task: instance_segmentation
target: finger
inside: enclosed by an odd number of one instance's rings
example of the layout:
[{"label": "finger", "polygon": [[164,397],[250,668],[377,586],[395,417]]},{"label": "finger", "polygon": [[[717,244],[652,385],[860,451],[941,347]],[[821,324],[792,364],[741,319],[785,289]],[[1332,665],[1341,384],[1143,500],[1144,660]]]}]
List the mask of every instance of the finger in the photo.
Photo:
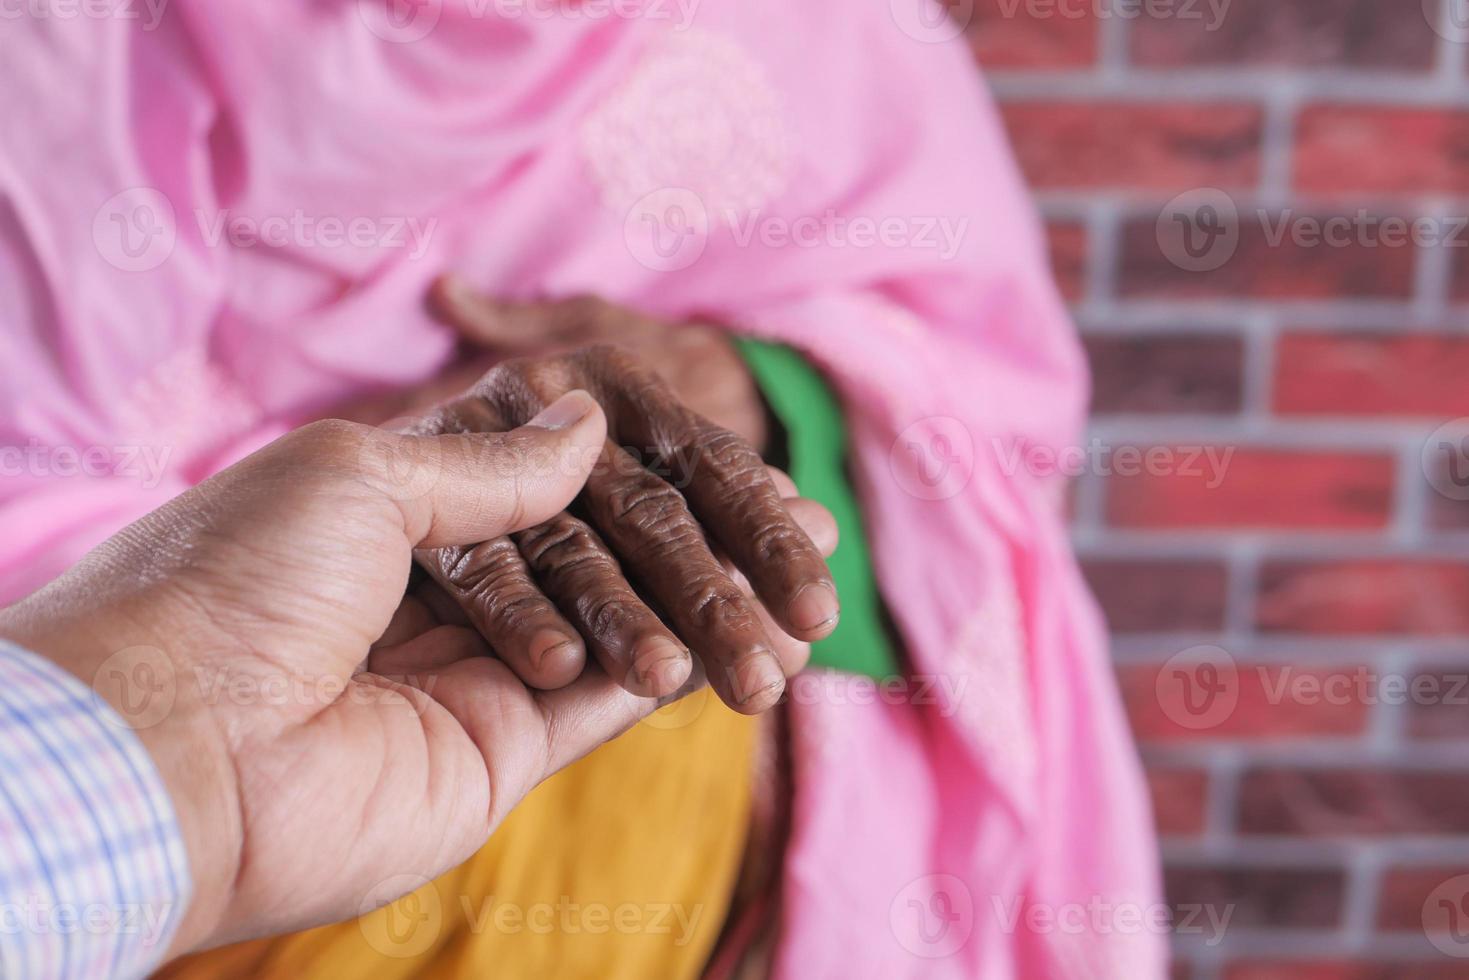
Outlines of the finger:
[{"label": "finger", "polygon": [[431,629],[402,643],[377,649],[370,655],[367,667],[370,672],[383,676],[411,680],[422,673],[437,671],[465,659],[489,657],[492,652],[482,636],[472,628],[446,625]]},{"label": "finger", "polygon": [[765,471],[781,498],[790,498],[799,496],[799,492],[793,479],[784,471],[776,467],[767,465]]},{"label": "finger", "polygon": [[700,656],[712,685],[723,700],[738,711],[755,714],[775,704],[784,688],[784,675],[752,605],[722,570],[681,494],[620,448],[608,442],[588,482],[585,500],[592,522],[682,637]]},{"label": "finger", "polygon": [[611,333],[613,307],[589,296],[557,301],[517,301],[497,299],[477,291],[458,275],[448,274],[435,281],[430,290],[428,301],[430,312],[443,323],[454,328],[464,340],[476,345],[509,353],[520,353],[544,349],[549,346],[582,344]]},{"label": "finger", "polygon": [[445,708],[459,724],[481,754],[490,782],[489,828],[497,826],[511,810],[538,783],[626,730],[677,696],[656,699],[634,696],[594,665],[570,685],[551,692],[527,690],[504,664],[492,658],[471,658],[414,679],[417,686]]},{"label": "finger", "polygon": [[[838,529],[834,517],[823,507],[813,501],[791,496],[784,501],[792,517],[807,533],[823,554],[831,554],[835,549],[838,538]],[[788,635],[773,618],[763,603],[755,602],[755,609],[787,678],[805,668],[811,656],[811,645]],[[721,555],[717,554],[731,579],[749,596],[753,597],[753,591],[746,577],[734,565]],[[772,472],[784,476],[778,469]]]},{"label": "finger", "polygon": [[414,554],[418,561],[466,613],[471,624],[486,638],[498,654],[526,684],[543,689],[559,688],[574,679],[585,665],[586,650],[579,634],[541,590],[514,541],[506,535],[469,547],[421,549]]},{"label": "finger", "polygon": [[675,693],[684,683],[692,671],[692,657],[626,581],[622,568],[595,531],[581,520],[564,513],[543,524],[513,536],[540,587],[553,598],[590,647],[599,665],[618,683],[639,696],[654,697]]},{"label": "finger", "polygon": [[747,578],[723,555],[716,550],[716,557],[734,583],[752,603],[761,625],[771,642],[772,649],[787,679],[799,672],[810,661],[811,645],[788,635],[771,616],[769,612],[755,596]]},{"label": "finger", "polygon": [[839,543],[839,527],[833,515],[818,502],[798,497],[791,497],[783,500],[787,511],[795,522],[807,535],[823,556],[829,556],[834,553]]},{"label": "finger", "polygon": [[463,608],[424,570],[423,579],[413,591],[414,596],[435,616],[440,624],[468,627],[471,623]]},{"label": "finger", "polygon": [[702,525],[749,577],[755,591],[787,633],[807,641],[821,638],[833,632],[840,612],[835,587],[821,553],[781,505],[781,496],[759,455],[742,438],[685,409],[665,387],[634,378],[627,385],[628,410],[616,410],[610,422],[615,437],[651,447],[665,460],[681,460],[687,474],[683,493]]},{"label": "finger", "polygon": [[439,620],[428,606],[411,592],[406,594],[383,633],[373,645],[373,649],[392,647],[412,639],[439,625]]},{"label": "finger", "polygon": [[[605,436],[605,418],[596,402],[585,391],[572,391],[550,404],[527,424],[508,432],[442,432],[442,419],[430,416],[406,434],[350,426],[355,452],[354,476],[398,507],[403,519],[405,536],[412,546],[425,547],[472,544],[540,523],[566,507],[581,489]],[[309,434],[314,425],[296,431]],[[340,439],[340,430],[329,437]]]}]

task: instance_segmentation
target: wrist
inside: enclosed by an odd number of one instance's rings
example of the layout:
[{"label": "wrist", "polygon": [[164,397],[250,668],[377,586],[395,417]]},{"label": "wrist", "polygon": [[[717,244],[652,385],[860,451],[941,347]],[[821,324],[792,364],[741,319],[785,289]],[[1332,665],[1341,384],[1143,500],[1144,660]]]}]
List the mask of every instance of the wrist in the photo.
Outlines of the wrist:
[{"label": "wrist", "polygon": [[189,645],[187,628],[151,628],[123,610],[99,607],[77,616],[60,613],[47,602],[44,615],[29,615],[34,603],[27,601],[0,614],[0,635],[62,668],[88,686],[112,711],[108,722],[130,731],[148,754],[172,805],[174,818],[187,855],[191,889],[185,905],[172,914],[181,917],[166,956],[170,958],[207,944],[224,918],[241,860],[243,830],[237,781],[225,732],[193,680],[193,671],[184,655]]}]

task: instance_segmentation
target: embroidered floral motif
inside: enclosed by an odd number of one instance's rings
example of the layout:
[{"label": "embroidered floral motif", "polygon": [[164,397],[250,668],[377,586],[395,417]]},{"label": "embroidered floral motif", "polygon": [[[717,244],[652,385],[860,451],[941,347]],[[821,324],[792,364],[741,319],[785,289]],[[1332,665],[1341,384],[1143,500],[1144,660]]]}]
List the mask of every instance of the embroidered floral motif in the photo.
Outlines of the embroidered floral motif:
[{"label": "embroidered floral motif", "polygon": [[618,90],[593,111],[581,125],[581,147],[606,205],[622,214],[644,195],[676,187],[696,194],[712,218],[742,213],[766,204],[786,187],[792,155],[780,96],[761,65],[734,40],[707,31],[693,30],[671,33],[658,42]]},{"label": "embroidered floral motif", "polygon": [[167,448],[175,465],[185,464],[196,456],[219,448],[223,443],[249,430],[259,421],[260,411],[237,384],[212,362],[202,347],[178,350],[134,384],[117,415],[121,431],[138,444]]}]

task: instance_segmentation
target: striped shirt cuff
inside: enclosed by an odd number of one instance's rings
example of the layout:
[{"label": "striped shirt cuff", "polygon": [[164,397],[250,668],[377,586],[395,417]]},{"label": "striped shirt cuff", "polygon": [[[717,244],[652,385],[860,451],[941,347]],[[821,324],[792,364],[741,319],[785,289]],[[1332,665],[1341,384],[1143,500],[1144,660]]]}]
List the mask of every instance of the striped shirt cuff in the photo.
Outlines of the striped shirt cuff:
[{"label": "striped shirt cuff", "polygon": [[0,642],[0,977],[57,980],[142,977],[161,961],[184,914],[190,886],[186,851],[171,802],[159,773],[136,735],[113,709],[78,679],[41,657]]}]

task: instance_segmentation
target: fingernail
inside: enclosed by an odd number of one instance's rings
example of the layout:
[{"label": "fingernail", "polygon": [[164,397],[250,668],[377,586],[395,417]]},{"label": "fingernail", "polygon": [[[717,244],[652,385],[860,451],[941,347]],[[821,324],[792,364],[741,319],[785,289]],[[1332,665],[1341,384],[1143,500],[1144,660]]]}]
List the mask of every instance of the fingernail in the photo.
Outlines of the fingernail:
[{"label": "fingernail", "polygon": [[577,643],[558,631],[544,630],[537,633],[531,643],[530,655],[533,664],[538,671],[569,664],[576,657]]},{"label": "fingernail", "polygon": [[692,667],[691,655],[684,648],[664,637],[652,637],[639,642],[634,651],[634,675],[644,696],[665,695],[677,690],[688,680]]},{"label": "fingernail", "polygon": [[833,589],[824,583],[815,583],[803,587],[789,603],[787,611],[789,620],[794,627],[803,632],[822,631],[836,624],[840,613],[839,601]]},{"label": "fingernail", "polygon": [[572,426],[591,413],[596,404],[593,398],[585,390],[577,389],[563,395],[536,415],[525,425],[550,430],[559,430]]},{"label": "fingernail", "polygon": [[746,657],[735,670],[735,693],[737,701],[741,706],[763,710],[774,704],[785,687],[785,679],[771,651],[762,650]]}]

